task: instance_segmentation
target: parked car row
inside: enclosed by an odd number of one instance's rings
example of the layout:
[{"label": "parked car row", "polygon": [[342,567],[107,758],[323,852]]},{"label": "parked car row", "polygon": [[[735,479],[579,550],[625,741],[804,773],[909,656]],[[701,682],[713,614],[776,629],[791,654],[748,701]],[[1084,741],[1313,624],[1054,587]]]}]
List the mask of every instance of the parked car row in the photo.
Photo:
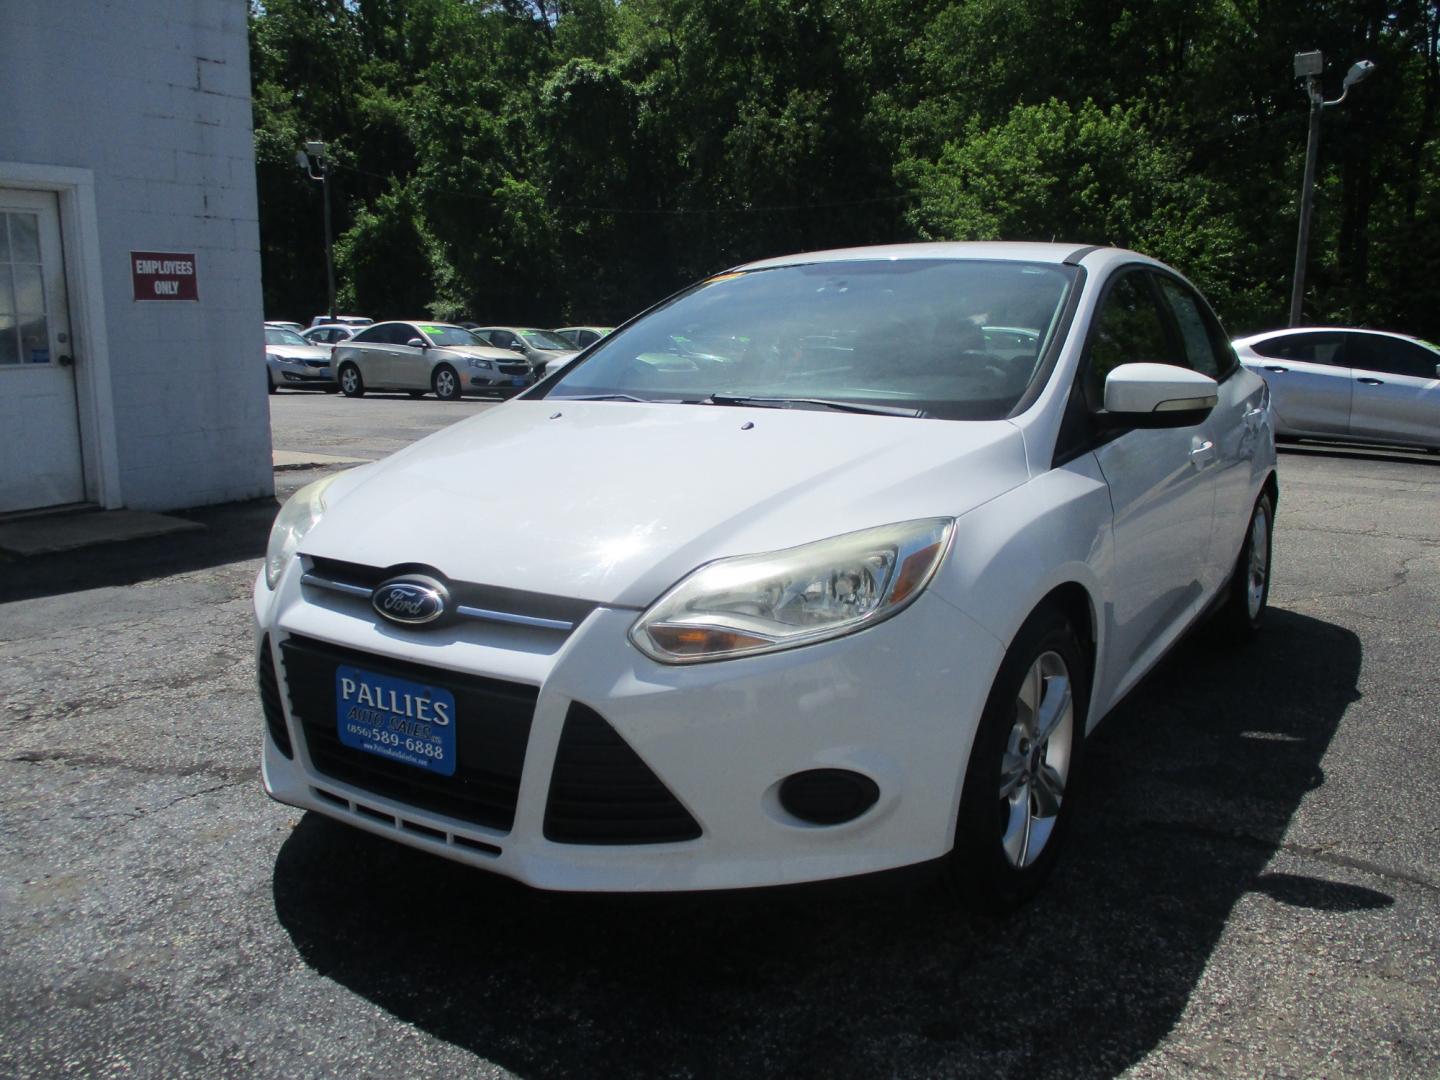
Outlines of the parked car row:
[{"label": "parked car row", "polygon": [[[467,393],[512,394],[559,370],[612,329],[607,327],[569,327],[557,332],[529,327],[462,325],[430,321],[389,321],[378,323],[360,316],[339,316],[335,322],[321,322],[301,331],[298,324],[266,321],[269,392],[285,384],[342,390],[347,396],[358,397],[369,391],[404,391],[417,398],[428,392],[443,400],[454,400]],[[296,352],[303,347],[317,351]]]}]

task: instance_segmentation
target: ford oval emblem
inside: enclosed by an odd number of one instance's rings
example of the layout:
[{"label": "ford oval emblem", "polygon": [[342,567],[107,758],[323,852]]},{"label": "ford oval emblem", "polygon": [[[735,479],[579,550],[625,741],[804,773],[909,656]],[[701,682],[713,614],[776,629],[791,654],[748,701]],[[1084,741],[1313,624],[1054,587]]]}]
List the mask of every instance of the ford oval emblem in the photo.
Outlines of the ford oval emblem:
[{"label": "ford oval emblem", "polygon": [[431,578],[412,575],[386,581],[376,588],[372,597],[372,607],[383,617],[392,622],[407,625],[420,625],[432,622],[445,614],[448,598],[444,585]]}]

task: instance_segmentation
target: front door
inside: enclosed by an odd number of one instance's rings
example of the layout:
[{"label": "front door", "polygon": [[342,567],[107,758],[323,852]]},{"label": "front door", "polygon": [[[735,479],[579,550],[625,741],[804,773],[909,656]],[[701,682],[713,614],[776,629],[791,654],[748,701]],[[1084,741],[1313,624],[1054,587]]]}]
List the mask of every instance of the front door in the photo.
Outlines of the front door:
[{"label": "front door", "polygon": [[1362,438],[1379,440],[1390,439],[1409,444],[1440,446],[1440,355],[1410,341],[1376,334],[1348,333],[1346,346],[1354,381],[1349,433]]},{"label": "front door", "polygon": [[82,501],[85,494],[73,361],[74,350],[69,323],[57,198],[53,193],[0,188],[0,513]]},{"label": "front door", "polygon": [[[1218,452],[1202,424],[1187,428],[1131,429],[1095,448],[1095,457],[1109,487],[1112,502],[1116,573],[1108,610],[1108,665],[1097,674],[1096,699],[1107,704],[1116,700],[1190,622],[1202,594],[1212,532]],[[1126,270],[1108,286],[1096,316],[1082,363],[1083,391],[1092,410],[1102,406],[1105,376],[1119,364],[1140,361],[1185,364],[1168,330],[1168,324],[1147,270]]]}]

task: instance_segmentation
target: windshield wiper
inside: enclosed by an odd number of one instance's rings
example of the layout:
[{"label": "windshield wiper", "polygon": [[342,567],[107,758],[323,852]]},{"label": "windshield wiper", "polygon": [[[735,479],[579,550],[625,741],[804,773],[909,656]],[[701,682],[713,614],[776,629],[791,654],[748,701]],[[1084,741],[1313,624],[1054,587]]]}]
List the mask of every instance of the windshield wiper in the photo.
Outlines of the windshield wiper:
[{"label": "windshield wiper", "polygon": [[642,403],[653,403],[655,399],[649,399],[622,393],[612,393],[608,394],[601,394],[581,396],[561,397],[554,398],[555,401],[626,401]]},{"label": "windshield wiper", "polygon": [[921,409],[861,403],[840,400],[810,397],[788,397],[748,396],[713,393],[699,403],[726,406],[749,406],[767,408],[802,408],[809,407],[830,409],[838,411],[880,415],[900,416],[914,418],[924,418],[928,415]]}]

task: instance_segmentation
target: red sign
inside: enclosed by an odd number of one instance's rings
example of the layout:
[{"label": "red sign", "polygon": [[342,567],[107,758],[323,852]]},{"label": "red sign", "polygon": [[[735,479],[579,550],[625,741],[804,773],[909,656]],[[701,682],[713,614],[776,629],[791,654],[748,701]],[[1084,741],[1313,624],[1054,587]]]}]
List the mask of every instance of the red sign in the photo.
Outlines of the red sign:
[{"label": "red sign", "polygon": [[198,301],[198,292],[195,254],[189,253],[139,252],[130,251],[134,300],[139,301],[158,301],[167,300]]}]

